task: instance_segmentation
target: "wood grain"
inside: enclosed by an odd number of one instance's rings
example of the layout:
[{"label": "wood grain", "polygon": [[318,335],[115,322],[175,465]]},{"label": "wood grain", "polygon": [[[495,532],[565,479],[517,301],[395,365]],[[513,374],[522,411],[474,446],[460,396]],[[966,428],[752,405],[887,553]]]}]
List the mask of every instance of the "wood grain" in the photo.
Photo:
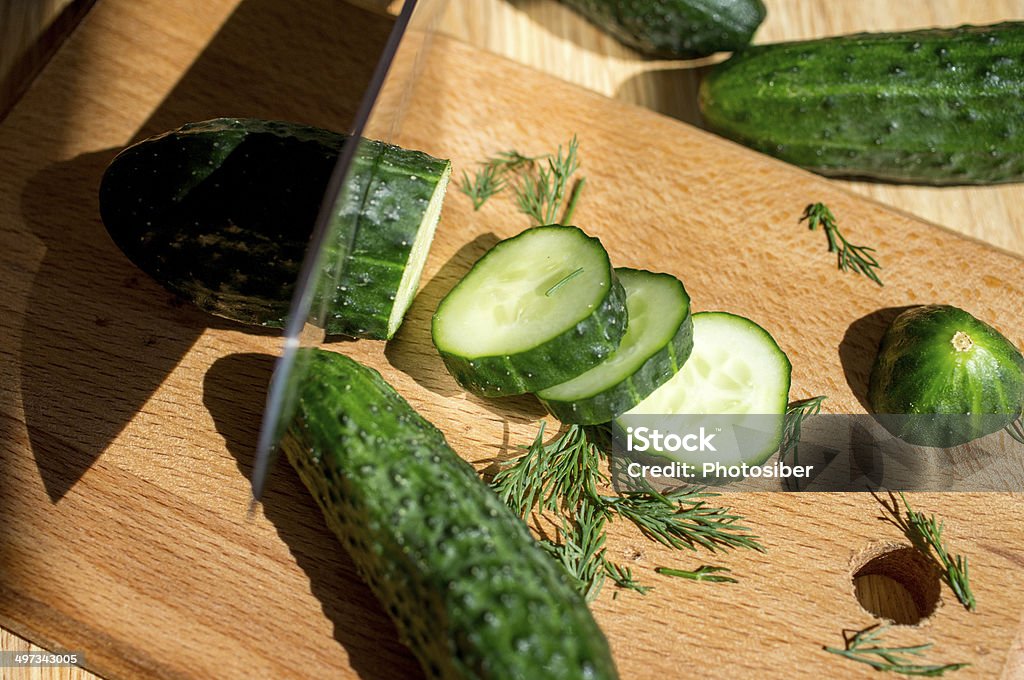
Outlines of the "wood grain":
[{"label": "wood grain", "polygon": [[21,0],[0,0],[0,121],[5,116],[39,71],[96,0],[35,0],[28,2]]},{"label": "wood grain", "polygon": [[[91,669],[106,677],[415,677],[417,669],[291,470],[277,466],[265,502],[252,518],[246,515],[251,454],[277,338],[209,317],[174,301],[119,254],[99,223],[94,188],[116,149],[141,136],[211,115],[265,115],[343,129],[369,71],[389,22],[329,0],[310,0],[300,16],[272,0],[207,0],[168,4],[149,0],[103,0],[0,128],[0,154],[10,166],[0,205],[0,517],[0,623],[48,648],[83,649]],[[584,138],[588,193],[577,213],[578,223],[601,238],[619,265],[668,270],[684,279],[697,309],[727,309],[761,321],[794,361],[794,398],[827,392],[834,410],[856,412],[882,309],[934,300],[957,304],[1000,327],[1017,345],[1024,341],[1021,260],[876,205],[829,183],[671,120],[593,94],[443,38],[436,39],[396,142],[452,158],[458,172],[500,145],[542,152],[578,131]],[[854,596],[852,578],[860,556],[881,544],[905,542],[870,495],[731,494],[726,500],[757,527],[767,554],[675,555],[616,525],[608,546],[657,589],[647,597],[604,593],[593,608],[612,644],[623,678],[677,677],[680,668],[699,669],[703,677],[863,677],[863,670],[821,651],[822,644],[841,644],[840,630],[873,623]],[[541,409],[531,400],[484,401],[462,393],[446,373],[429,341],[429,315],[442,295],[490,244],[525,227],[510,204],[497,201],[474,213],[464,195],[451,192],[418,298],[397,338],[389,344],[363,341],[331,345],[377,369],[481,469],[533,437]],[[916,507],[943,514],[950,541],[969,556],[979,612],[968,615],[944,589],[938,611],[920,627],[893,630],[894,642],[936,641],[940,660],[972,662],[958,677],[1010,677],[1015,673],[1024,585],[1020,495],[918,494]],[[886,288],[836,273],[822,243],[795,223],[810,194],[845,214],[851,236],[877,245],[887,260]],[[731,567],[742,583],[718,588],[657,576],[654,566],[697,566],[703,559]]]},{"label": "wood grain", "polygon": [[[77,667],[37,667],[35,668],[0,668],[0,678],[7,680],[91,680],[97,676]],[[36,646],[8,631],[0,629],[0,650],[15,652],[44,653],[53,652]]]}]

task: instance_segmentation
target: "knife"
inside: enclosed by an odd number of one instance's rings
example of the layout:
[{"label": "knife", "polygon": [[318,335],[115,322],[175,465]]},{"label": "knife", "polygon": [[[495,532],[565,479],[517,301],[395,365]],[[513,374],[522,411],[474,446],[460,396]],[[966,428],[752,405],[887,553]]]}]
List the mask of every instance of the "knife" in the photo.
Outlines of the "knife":
[{"label": "knife", "polygon": [[[298,349],[313,346],[323,341],[329,295],[317,296],[317,291],[325,289],[327,271],[334,277],[339,276],[349,251],[344,244],[332,250],[329,245],[338,239],[340,220],[334,219],[346,201],[355,202],[348,194],[352,182],[353,162],[359,152],[364,133],[371,132],[377,140],[389,142],[402,119],[410,90],[427,51],[439,11],[445,0],[405,0],[358,108],[350,139],[343,147],[326,188],[301,268],[285,326],[283,351],[277,360],[270,384],[259,436],[252,478],[252,511],[264,491],[269,470],[275,460],[280,440],[293,414],[296,392],[306,369]],[[374,107],[385,90],[399,95],[398,105],[387,110],[379,110]],[[413,30],[417,33],[417,40],[404,39]],[[397,60],[401,62],[402,69],[393,68]],[[328,253],[337,261],[327,262]]]}]

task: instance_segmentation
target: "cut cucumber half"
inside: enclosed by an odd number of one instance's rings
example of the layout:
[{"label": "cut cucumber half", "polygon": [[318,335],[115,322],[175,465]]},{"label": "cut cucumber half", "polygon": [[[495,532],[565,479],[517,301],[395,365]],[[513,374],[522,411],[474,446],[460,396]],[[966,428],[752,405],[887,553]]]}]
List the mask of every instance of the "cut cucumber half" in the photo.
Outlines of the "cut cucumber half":
[{"label": "cut cucumber half", "polygon": [[629,321],[627,331],[617,349],[601,364],[570,380],[537,393],[537,397],[554,416],[565,422],[581,424],[605,423],[636,405],[679,371],[690,354],[693,344],[693,327],[688,296],[682,283],[672,275],[617,267],[615,271],[626,293],[626,305]]},{"label": "cut cucumber half", "polygon": [[129,259],[165,287],[211,313],[241,322],[271,327],[284,327],[305,250],[310,240],[324,192],[340,154],[347,144],[358,143],[343,200],[336,207],[318,268],[323,271],[313,307],[328,333],[388,340],[395,334],[417,289],[439,217],[451,170],[451,162],[373,140],[351,140],[348,136],[295,123],[249,119],[223,118],[189,124],[124,149],[108,166],[100,186],[100,211],[108,233]]},{"label": "cut cucumber half", "polygon": [[608,256],[598,240],[573,227],[554,225],[533,228],[499,243],[483,256],[439,304],[432,321],[432,338],[449,371],[464,388],[485,396],[504,396],[538,391],[578,376],[605,360],[618,346],[627,327],[625,293],[610,265]]},{"label": "cut cucumber half", "polygon": [[[735,432],[744,433],[739,446],[720,447],[712,459],[725,465],[739,464],[760,465],[777,450],[781,440],[790,384],[791,365],[786,355],[768,332],[749,319],[725,312],[701,312],[693,315],[693,349],[681,370],[636,406],[618,418],[615,424],[623,431],[641,424],[651,427],[651,416],[665,416],[664,429],[696,431],[704,420],[698,416],[731,416],[715,422],[727,422]],[[708,452],[689,452],[681,450],[672,452],[672,457],[682,462],[698,464],[708,461]]]}]

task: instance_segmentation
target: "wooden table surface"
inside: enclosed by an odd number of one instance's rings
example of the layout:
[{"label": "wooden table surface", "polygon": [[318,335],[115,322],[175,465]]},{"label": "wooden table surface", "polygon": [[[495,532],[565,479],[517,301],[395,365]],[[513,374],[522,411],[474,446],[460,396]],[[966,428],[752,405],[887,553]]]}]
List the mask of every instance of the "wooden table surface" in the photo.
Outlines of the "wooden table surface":
[{"label": "wooden table surface", "polygon": [[[549,0],[507,3],[496,0],[455,0],[442,22],[443,31],[621,100],[632,102],[695,123],[700,123],[693,99],[696,82],[693,63],[643,60],[600,33],[566,9]],[[873,0],[766,0],[770,16],[755,39],[759,42],[859,31],[989,22],[1011,18],[1024,18],[1024,0],[955,1],[917,0],[896,3]],[[903,210],[1012,251],[1024,254],[1024,214],[1021,187],[928,189],[864,183],[844,183],[851,188]],[[16,673],[8,669],[0,669],[0,677],[14,679],[95,678],[85,671],[67,669]],[[30,644],[7,631],[0,630],[0,649],[31,649]]]}]

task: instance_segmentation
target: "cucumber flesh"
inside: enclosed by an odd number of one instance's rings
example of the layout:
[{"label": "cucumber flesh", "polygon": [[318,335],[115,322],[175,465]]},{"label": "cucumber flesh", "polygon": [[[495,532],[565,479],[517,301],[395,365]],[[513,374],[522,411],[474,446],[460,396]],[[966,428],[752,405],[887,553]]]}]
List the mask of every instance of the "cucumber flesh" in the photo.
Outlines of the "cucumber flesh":
[{"label": "cucumber flesh", "polygon": [[[749,416],[750,429],[763,434],[749,439],[746,446],[735,450],[736,459],[731,461],[725,453],[715,458],[724,464],[743,463],[759,465],[776,451],[781,441],[784,415],[787,407],[792,364],[768,332],[749,319],[725,312],[701,312],[693,315],[693,349],[682,369],[635,407],[618,418],[616,424],[623,429],[639,422],[636,417],[653,415],[680,416],[720,415]],[[683,462],[701,463],[705,454],[680,451],[672,454]],[[745,422],[741,417],[728,421],[735,426]],[[693,424],[698,425],[701,418],[693,418]]]},{"label": "cucumber flesh", "polygon": [[610,266],[608,256],[598,240],[573,227],[552,225],[532,228],[498,244],[485,255],[439,304],[432,323],[432,338],[452,375],[467,389],[486,396],[503,396],[538,391],[580,375],[605,359],[618,347],[627,325],[625,293]]},{"label": "cucumber flesh", "polygon": [[636,405],[677,372],[687,359],[693,345],[693,327],[690,312],[689,298],[681,282],[672,275],[622,268],[617,268],[616,273],[625,291],[629,324],[620,345],[604,362],[571,380],[538,392],[537,396],[549,411],[562,421],[580,424],[594,424],[607,422]]},{"label": "cucumber flesh", "polygon": [[392,338],[400,325],[418,289],[419,283],[430,249],[439,220],[448,182],[450,177],[451,169],[450,163],[445,169],[435,188],[422,215],[420,226],[416,231],[398,286],[394,293],[394,299],[387,322],[386,338]]},{"label": "cucumber flesh", "polygon": [[421,416],[376,372],[342,355],[318,349],[302,349],[299,361],[310,361],[299,388],[298,408],[282,442],[283,450],[320,507],[327,522],[351,556],[361,574],[393,620],[401,638],[418,658],[428,678],[543,678],[553,680],[612,680],[618,676],[606,641],[583,600],[573,588],[562,568],[534,541],[526,525],[481,481],[474,470],[449,447],[442,433]]}]

